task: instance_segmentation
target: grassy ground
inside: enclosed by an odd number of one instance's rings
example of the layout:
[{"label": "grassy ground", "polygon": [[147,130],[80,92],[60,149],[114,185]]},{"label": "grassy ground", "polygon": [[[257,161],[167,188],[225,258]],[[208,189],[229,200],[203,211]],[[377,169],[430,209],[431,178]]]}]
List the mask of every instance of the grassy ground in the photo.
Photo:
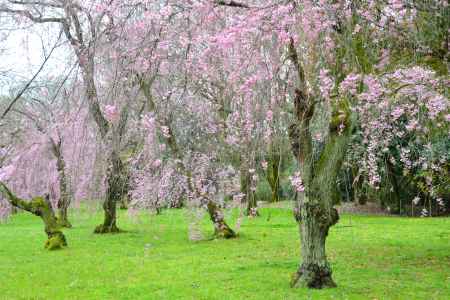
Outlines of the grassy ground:
[{"label": "grassy ground", "polygon": [[[141,216],[134,220],[121,213],[118,224],[129,233],[99,236],[92,234],[93,227],[101,221],[101,215],[84,212],[72,216],[75,227],[66,231],[70,248],[61,251],[48,252],[43,249],[45,238],[40,220],[28,214],[15,215],[7,224],[0,224],[0,299],[247,299],[450,299],[450,218],[412,219],[388,217],[343,216],[340,222],[331,230],[327,246],[338,288],[318,291],[289,288],[288,283],[299,262],[299,240],[297,228],[290,211],[285,209],[265,208],[258,219],[246,219],[241,226],[240,237],[234,240],[208,240],[193,242],[188,240],[186,217],[182,210],[165,211],[161,216]],[[202,225],[207,237],[211,230],[206,218]]]}]

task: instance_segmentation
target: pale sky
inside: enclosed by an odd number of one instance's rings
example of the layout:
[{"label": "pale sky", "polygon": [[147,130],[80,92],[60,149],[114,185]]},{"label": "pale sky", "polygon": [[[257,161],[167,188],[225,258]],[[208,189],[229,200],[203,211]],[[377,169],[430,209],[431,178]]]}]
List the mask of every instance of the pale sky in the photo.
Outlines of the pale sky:
[{"label": "pale sky", "polygon": [[[49,53],[56,41],[59,33],[59,26],[51,24],[52,27],[42,26],[34,26],[31,30],[17,29],[9,32],[8,38],[1,43],[0,47],[7,50],[1,54],[0,65],[0,71],[8,70],[9,80],[6,85],[3,80],[0,84],[0,94],[8,94],[9,89],[14,86],[15,82],[26,81],[30,80],[40,67],[44,60],[43,43],[46,52]],[[40,78],[46,78],[46,76],[57,76],[63,74],[67,66],[67,58],[71,54],[68,47],[62,46],[53,52],[52,56],[47,63],[45,68],[40,75]],[[0,31],[6,32],[6,26],[0,24]],[[61,41],[65,40],[63,35]],[[12,79],[17,78],[17,80]]]}]

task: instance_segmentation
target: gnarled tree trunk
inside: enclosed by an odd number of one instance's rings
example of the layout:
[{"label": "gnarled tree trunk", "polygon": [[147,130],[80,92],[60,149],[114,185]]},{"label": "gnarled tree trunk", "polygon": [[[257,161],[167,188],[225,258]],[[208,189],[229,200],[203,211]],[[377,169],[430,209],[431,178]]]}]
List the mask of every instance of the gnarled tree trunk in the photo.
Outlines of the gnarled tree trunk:
[{"label": "gnarled tree trunk", "polygon": [[[112,148],[109,159],[109,165],[106,178],[107,184],[106,198],[103,204],[104,214],[104,222],[95,228],[94,233],[116,233],[120,231],[116,224],[116,209],[117,203],[122,197],[121,174],[122,163],[119,155],[121,139],[123,135],[128,116],[128,106],[122,109],[119,123],[116,128],[110,124],[103,114],[99,105],[97,91],[94,78],[94,73],[95,65],[94,60],[93,49],[89,49],[84,45],[77,50],[81,68],[83,72],[83,77],[86,95],[87,95],[90,113],[95,121],[99,130],[103,142]],[[85,53],[88,53],[87,59],[85,62]]]},{"label": "gnarled tree trunk", "polygon": [[108,161],[108,168],[106,176],[107,186],[105,200],[103,204],[104,214],[104,222],[95,228],[94,233],[102,234],[107,233],[117,233],[122,231],[116,225],[117,214],[116,211],[117,203],[121,202],[126,192],[127,194],[126,187],[128,174],[125,166],[120,157],[121,142],[124,135],[129,112],[129,107],[125,106],[121,112],[118,124],[109,130],[111,135],[110,138],[106,136],[109,126],[101,130],[103,139],[108,142],[108,144],[112,149]]},{"label": "gnarled tree trunk", "polygon": [[52,150],[57,160],[57,169],[59,176],[59,181],[60,197],[57,204],[58,210],[58,224],[62,227],[71,228],[72,226],[68,219],[68,210],[71,201],[68,189],[67,183],[67,179],[65,171],[65,162],[62,154],[61,147],[62,142],[61,139],[56,143],[52,137],[51,140]]},{"label": "gnarled tree trunk", "polygon": [[215,236],[221,238],[225,238],[227,239],[236,237],[236,233],[229,227],[225,221],[223,213],[219,207],[213,201],[209,201],[207,204],[207,209],[210,216],[210,218],[214,225],[215,231]]},{"label": "gnarled tree trunk", "polygon": [[10,204],[18,208],[22,209],[40,217],[43,221],[45,225],[45,231],[48,237],[47,241],[45,243],[45,248],[49,250],[53,250],[60,249],[67,246],[67,242],[65,237],[61,230],[54,212],[50,202],[48,196],[44,197],[35,197],[30,201],[26,201],[19,198],[10,191],[4,183],[0,182],[0,191]]},{"label": "gnarled tree trunk", "polygon": [[115,233],[120,232],[119,228],[116,225],[116,207],[118,202],[121,201],[123,195],[122,178],[122,172],[123,164],[120,158],[116,152],[112,151],[111,155],[108,169],[107,174],[107,185],[106,198],[103,204],[104,214],[104,221],[102,225],[97,226],[94,232],[102,234],[105,233]]},{"label": "gnarled tree trunk", "polygon": [[[305,153],[307,149],[313,149],[311,144],[297,144],[298,148],[293,145],[293,149],[301,165],[305,191],[298,198],[296,218],[299,222],[301,242],[301,253],[302,261],[298,270],[294,275],[291,282],[292,287],[301,286],[311,288],[323,288],[336,286],[332,278],[332,272],[325,253],[325,245],[328,234],[329,228],[338,222],[339,218],[337,210],[333,208],[333,196],[335,192],[337,175],[341,165],[348,144],[350,127],[343,132],[339,134],[332,129],[319,155],[314,159],[313,152]],[[291,138],[296,135],[294,133]]]},{"label": "gnarled tree trunk", "polygon": [[351,114],[348,101],[344,98],[332,104],[328,103],[329,107],[324,107],[331,110],[331,118],[326,128],[321,128],[323,132],[327,132],[321,140],[313,139],[310,124],[315,114],[320,108],[317,100],[307,87],[304,70],[292,40],[289,46],[289,55],[298,73],[299,85],[295,92],[294,102],[296,119],[289,129],[289,135],[293,153],[299,164],[304,190],[298,189],[296,218],[299,222],[301,242],[301,253],[302,261],[298,270],[293,277],[291,283],[293,287],[302,286],[310,288],[323,288],[336,286],[332,278],[332,271],[325,253],[325,244],[329,229],[332,225],[336,224],[339,218],[337,211],[333,208],[337,185],[336,180],[350,140],[351,128]]},{"label": "gnarled tree trunk", "polygon": [[332,278],[332,271],[327,259],[325,251],[325,244],[329,229],[333,225],[339,220],[337,211],[333,208],[330,212],[320,205],[321,201],[308,200],[307,202],[301,201],[300,208],[300,225],[301,249],[302,261],[298,270],[292,277],[291,286],[295,287],[302,286],[300,287],[316,288],[335,287],[336,285]]},{"label": "gnarled tree trunk", "polygon": [[251,178],[252,174],[249,172],[248,168],[244,167],[245,168],[241,168],[240,177],[240,188],[241,192],[245,195],[243,199],[244,203],[247,203],[247,207],[245,212],[247,216],[255,217],[260,215],[259,214],[257,207],[257,201],[256,194],[251,188],[252,179]]}]

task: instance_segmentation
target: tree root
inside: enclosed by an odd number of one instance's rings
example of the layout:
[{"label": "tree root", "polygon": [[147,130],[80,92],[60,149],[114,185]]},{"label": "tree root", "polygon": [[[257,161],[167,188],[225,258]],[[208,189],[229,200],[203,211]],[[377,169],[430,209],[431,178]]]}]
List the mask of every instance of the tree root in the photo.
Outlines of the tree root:
[{"label": "tree root", "polygon": [[51,234],[50,234],[48,239],[45,244],[45,248],[50,251],[62,249],[67,246],[67,242],[65,237],[62,232],[56,232]]},{"label": "tree root", "polygon": [[101,234],[114,233],[118,233],[123,232],[123,231],[119,229],[116,225],[106,226],[103,224],[101,224],[96,227],[94,231],[95,234]]},{"label": "tree root", "polygon": [[291,279],[291,287],[304,287],[316,289],[333,288],[337,286],[335,282],[333,281],[332,276],[331,268],[328,266],[321,266],[314,264],[306,265],[302,264],[298,271],[294,273]]}]

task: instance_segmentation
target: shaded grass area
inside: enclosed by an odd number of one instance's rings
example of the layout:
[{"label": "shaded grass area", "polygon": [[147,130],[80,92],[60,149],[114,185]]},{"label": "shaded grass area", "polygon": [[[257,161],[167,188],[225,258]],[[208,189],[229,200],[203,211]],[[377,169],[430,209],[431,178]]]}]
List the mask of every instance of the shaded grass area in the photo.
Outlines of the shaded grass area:
[{"label": "shaded grass area", "polygon": [[[338,288],[327,290],[313,291],[305,289],[290,289],[289,284],[290,276],[298,267],[300,251],[298,229],[290,211],[286,209],[264,208],[259,218],[243,220],[238,239],[230,240],[210,240],[212,229],[205,215],[202,227],[206,237],[204,241],[194,242],[188,240],[186,213],[182,210],[166,210],[159,216],[141,215],[132,219],[122,211],[119,216],[119,226],[129,232],[112,235],[93,235],[92,230],[102,220],[101,215],[85,211],[72,214],[73,229],[65,230],[69,245],[67,249],[55,252],[48,252],[42,247],[46,238],[41,220],[28,214],[15,215],[7,224],[0,224],[0,299],[266,299],[450,299],[450,218],[414,219],[390,217],[343,216],[338,224],[331,229],[327,247]],[[236,217],[236,211],[233,216],[228,216],[232,225]]]}]

